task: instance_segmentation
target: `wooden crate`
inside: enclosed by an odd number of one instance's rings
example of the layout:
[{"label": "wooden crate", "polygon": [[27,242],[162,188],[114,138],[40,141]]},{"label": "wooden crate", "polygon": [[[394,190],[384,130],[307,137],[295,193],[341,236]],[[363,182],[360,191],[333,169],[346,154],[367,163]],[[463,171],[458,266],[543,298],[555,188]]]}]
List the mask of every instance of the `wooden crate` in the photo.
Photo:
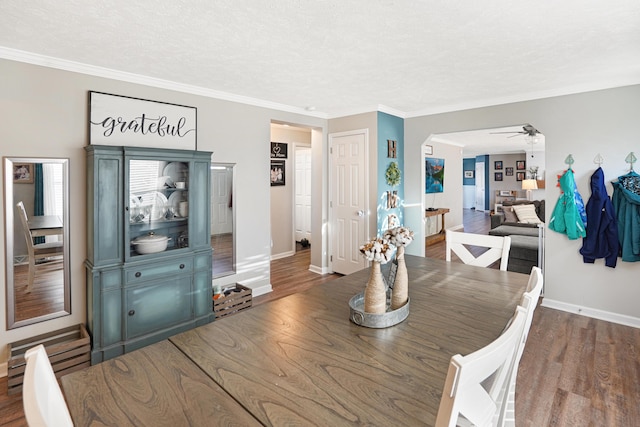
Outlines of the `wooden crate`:
[{"label": "wooden crate", "polygon": [[80,369],[90,366],[90,338],[84,325],[80,324],[56,331],[29,338],[9,344],[8,376],[7,383],[8,394],[14,394],[21,391],[26,364],[24,355],[27,350],[38,345],[43,344],[57,378]]},{"label": "wooden crate", "polygon": [[242,285],[237,284],[233,287],[240,290],[240,292],[234,292],[222,298],[213,301],[213,306],[215,318],[220,318],[235,314],[243,310],[250,308],[252,304],[252,290]]}]

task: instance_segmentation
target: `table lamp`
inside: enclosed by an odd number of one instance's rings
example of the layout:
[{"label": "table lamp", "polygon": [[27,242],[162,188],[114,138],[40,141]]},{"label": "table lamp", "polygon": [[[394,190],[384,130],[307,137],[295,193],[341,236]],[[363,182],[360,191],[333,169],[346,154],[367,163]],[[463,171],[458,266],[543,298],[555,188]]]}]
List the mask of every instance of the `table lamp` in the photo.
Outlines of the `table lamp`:
[{"label": "table lamp", "polygon": [[535,179],[524,179],[522,182],[522,189],[527,191],[527,200],[531,201],[531,190],[538,189],[537,182]]}]

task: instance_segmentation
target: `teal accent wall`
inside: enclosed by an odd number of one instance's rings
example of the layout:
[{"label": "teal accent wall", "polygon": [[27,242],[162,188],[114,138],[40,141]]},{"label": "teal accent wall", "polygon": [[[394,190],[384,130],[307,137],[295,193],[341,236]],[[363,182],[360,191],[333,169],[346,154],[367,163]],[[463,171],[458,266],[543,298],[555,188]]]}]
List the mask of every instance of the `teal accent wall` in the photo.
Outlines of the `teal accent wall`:
[{"label": "teal accent wall", "polygon": [[[377,235],[381,236],[388,227],[388,221],[389,215],[395,215],[398,220],[398,225],[404,225],[404,185],[405,181],[404,166],[404,119],[382,112],[378,112],[377,118],[378,136],[377,146],[378,150],[377,168],[378,172],[377,177]],[[388,167],[393,161],[397,162],[399,168],[401,172],[401,180],[399,185],[392,187],[386,183],[385,174]],[[396,149],[395,158],[388,157],[388,140],[392,140],[396,141]],[[396,207],[388,207],[388,191],[396,191]]]},{"label": "teal accent wall", "polygon": [[[475,185],[475,167],[476,159],[474,158],[464,158],[463,161],[463,185]],[[473,178],[465,178],[464,176],[464,172],[469,170],[473,171]]]}]

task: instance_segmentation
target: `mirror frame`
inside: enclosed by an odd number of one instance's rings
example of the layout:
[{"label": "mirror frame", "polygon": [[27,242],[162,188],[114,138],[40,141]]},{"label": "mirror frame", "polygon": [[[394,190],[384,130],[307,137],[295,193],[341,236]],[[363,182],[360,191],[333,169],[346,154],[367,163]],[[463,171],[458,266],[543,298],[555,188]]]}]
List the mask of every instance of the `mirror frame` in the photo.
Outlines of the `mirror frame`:
[{"label": "mirror frame", "polygon": [[[213,280],[232,275],[237,274],[236,255],[236,204],[234,202],[231,209],[232,211],[232,264],[231,269],[217,274],[212,274],[212,278]],[[235,195],[236,185],[236,163],[216,162],[212,161],[210,167],[211,170],[222,167],[231,171],[231,178],[232,182],[231,189],[231,193]],[[213,185],[209,192],[213,194]],[[213,216],[213,212],[211,212],[211,216]],[[215,257],[215,253],[211,256]],[[211,178],[212,182],[213,178]]]},{"label": "mirror frame", "polygon": [[[13,329],[53,319],[71,314],[70,246],[69,219],[69,158],[4,157],[5,223],[5,273],[7,330]],[[14,218],[15,206],[13,202],[14,193],[13,170],[13,163],[53,163],[62,165],[63,181],[63,239],[65,243],[63,247],[64,301],[63,310],[32,318],[15,322],[14,268],[13,264],[14,252]]]}]

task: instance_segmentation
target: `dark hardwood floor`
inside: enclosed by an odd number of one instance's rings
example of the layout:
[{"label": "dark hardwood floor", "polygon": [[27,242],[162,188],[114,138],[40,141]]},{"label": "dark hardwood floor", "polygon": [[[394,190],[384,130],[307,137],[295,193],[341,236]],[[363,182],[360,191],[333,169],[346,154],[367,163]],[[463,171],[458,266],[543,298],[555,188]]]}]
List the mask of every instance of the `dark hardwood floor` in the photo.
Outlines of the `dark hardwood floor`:
[{"label": "dark hardwood floor", "polygon": [[[517,426],[535,427],[546,426],[595,426],[630,427],[640,425],[640,329],[634,328],[538,306],[518,373],[516,396],[516,410]],[[272,293],[254,298],[253,305],[265,303],[317,285],[321,285],[340,276],[336,274],[322,276],[308,271],[310,260],[310,250],[300,250],[294,256],[274,261],[271,265]],[[26,426],[22,410],[21,395],[6,396],[6,377],[0,380],[0,426]],[[486,234],[490,227],[488,214],[465,209],[464,219],[465,231]],[[427,247],[427,256],[444,260],[445,242],[440,242]]]}]

